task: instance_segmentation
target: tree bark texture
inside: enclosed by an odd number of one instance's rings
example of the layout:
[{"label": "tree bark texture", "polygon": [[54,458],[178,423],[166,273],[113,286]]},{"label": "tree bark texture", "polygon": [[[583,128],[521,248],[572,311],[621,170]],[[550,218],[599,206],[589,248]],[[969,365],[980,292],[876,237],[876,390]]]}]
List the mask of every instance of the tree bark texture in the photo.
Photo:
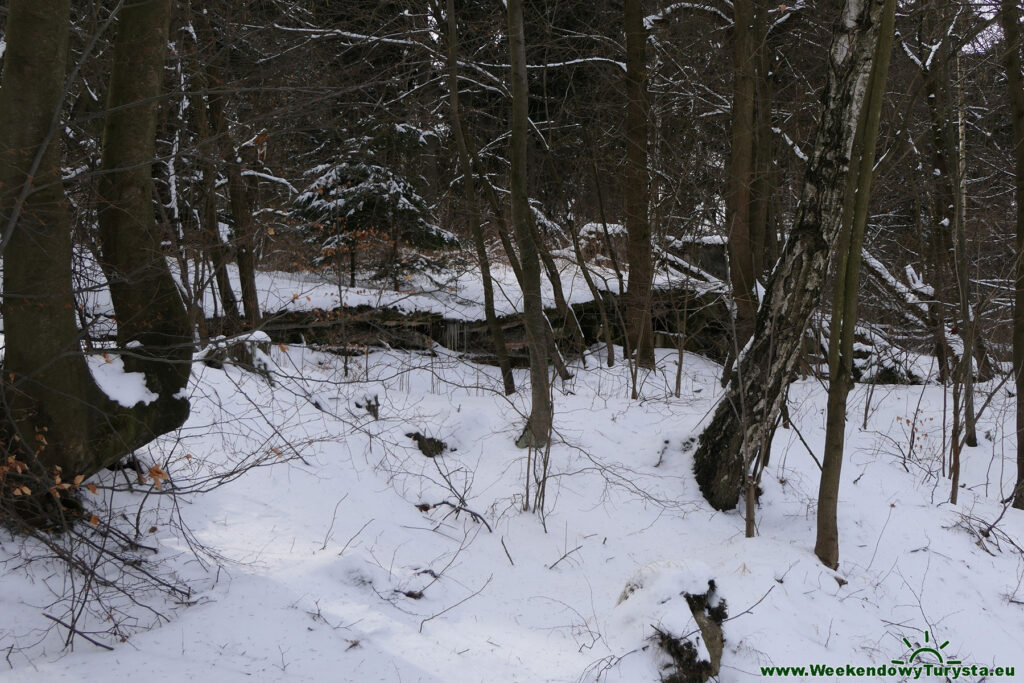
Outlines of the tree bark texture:
[{"label": "tree bark texture", "polygon": [[519,253],[524,312],[524,321],[530,358],[531,396],[531,411],[521,445],[539,447],[547,442],[552,424],[552,405],[549,390],[548,367],[548,327],[542,306],[540,264],[529,205],[527,180],[528,92],[522,6],[522,0],[507,0],[512,101],[510,159],[511,218]]},{"label": "tree bark texture", "polygon": [[820,301],[831,250],[840,231],[852,148],[875,50],[885,0],[847,0],[835,26],[828,59],[828,69],[814,151],[809,162],[794,223],[780,259],[772,273],[756,317],[753,337],[737,362],[725,394],[711,420],[701,434],[695,457],[695,474],[703,494],[715,509],[734,509],[745,480],[745,466],[754,463],[766,447],[785,398],[800,355],[802,339],[813,311]]},{"label": "tree bark texture", "polygon": [[107,397],[92,378],[81,349],[71,277],[71,228],[61,181],[59,145],[69,22],[68,0],[15,0],[9,7],[4,77],[0,100],[0,204],[11,238],[4,252],[5,394],[12,424],[22,444],[31,444],[30,454],[44,467],[59,466],[66,480],[79,473],[88,476],[163,433],[180,426],[188,415],[188,400],[177,397],[189,378],[192,340],[188,315],[160,248],[155,219],[151,179],[157,100],[161,88],[170,0],[133,5],[123,10],[119,19],[104,132],[100,192],[100,260],[110,284],[121,348],[137,341],[123,356],[126,370],[142,373],[157,399],[125,409]]},{"label": "tree bark texture", "polygon": [[645,50],[647,32],[644,26],[641,0],[624,0],[624,17],[626,40],[626,160],[623,186],[629,272],[627,288],[627,322],[630,345],[635,350],[638,364],[645,367],[653,367],[654,363],[651,295],[653,274],[651,232],[649,219],[648,138],[649,103],[647,93],[647,70]]},{"label": "tree bark texture", "polygon": [[734,0],[733,51],[733,100],[731,117],[730,152],[725,200],[728,237],[729,272],[735,306],[735,343],[737,351],[745,345],[753,332],[757,303],[755,292],[755,279],[758,274],[755,269],[751,213],[755,142],[755,69],[754,0]]},{"label": "tree bark texture", "polygon": [[[88,459],[88,437],[84,428],[90,420],[89,398],[97,392],[81,353],[80,336],[74,317],[75,306],[70,266],[72,257],[70,217],[61,182],[60,161],[61,124],[58,118],[63,99],[70,20],[70,0],[11,0],[6,25],[6,49],[0,101],[0,196],[5,237],[3,280],[3,315],[5,339],[4,375],[6,407],[20,442],[33,446],[37,430],[46,430],[47,448],[39,454],[40,461],[61,466],[66,474],[82,472],[80,463]],[[51,59],[40,59],[39,54],[51,55]]]},{"label": "tree bark texture", "polygon": [[895,0],[886,0],[865,99],[856,132],[848,179],[843,221],[835,255],[835,281],[829,340],[829,387],[827,405],[825,440],[819,489],[815,553],[826,566],[836,570],[839,560],[839,543],[837,514],[840,480],[844,448],[848,396],[853,384],[853,355],[863,243],[868,220],[875,151],[894,35]]}]

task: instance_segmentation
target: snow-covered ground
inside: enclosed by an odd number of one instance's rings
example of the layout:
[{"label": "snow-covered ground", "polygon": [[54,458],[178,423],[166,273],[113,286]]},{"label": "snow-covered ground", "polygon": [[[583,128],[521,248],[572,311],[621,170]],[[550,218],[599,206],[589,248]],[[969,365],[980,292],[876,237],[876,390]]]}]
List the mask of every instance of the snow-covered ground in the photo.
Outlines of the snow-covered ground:
[{"label": "snow-covered ground", "polygon": [[[865,430],[861,429],[867,387],[857,386],[852,397],[840,506],[841,563],[838,574],[823,567],[813,555],[817,466],[799,437],[818,455],[823,441],[825,391],[816,380],[800,381],[791,391],[795,429],[780,429],[764,479],[756,538],[744,539],[742,514],[715,512],[702,500],[692,476],[692,442],[718,397],[718,367],[695,355],[684,356],[680,398],[673,397],[677,354],[659,351],[658,370],[641,376],[641,400],[629,400],[627,368],[576,364],[574,380],[556,386],[556,442],[551,451],[546,515],[523,511],[528,453],[515,447],[528,391],[506,400],[495,368],[467,364],[439,348],[439,356],[378,352],[350,361],[302,348],[275,346],[270,351],[273,383],[240,369],[196,366],[192,388],[193,414],[185,428],[141,453],[142,464],[162,463],[176,486],[185,486],[254,458],[265,464],[211,491],[173,498],[144,484],[127,493],[123,473],[95,477],[98,495],[85,497],[125,530],[140,529],[147,557],[193,590],[186,607],[152,594],[137,595],[142,607],[107,592],[108,615],[83,616],[77,627],[114,649],[109,652],[77,638],[72,651],[63,647],[67,631],[42,616],[66,617],[69,579],[36,543],[1,534],[0,649],[7,656],[2,681],[276,681],[657,681],[665,660],[650,639],[656,627],[684,635],[696,629],[681,592],[703,590],[711,578],[728,607],[721,681],[758,681],[762,665],[875,665],[908,658],[927,633],[946,661],[1024,667],[1020,644],[1024,628],[1024,513],[1008,509],[987,538],[979,532],[1001,514],[1014,477],[1013,400],[1001,387],[982,417],[979,446],[965,452],[959,505],[948,504],[948,480],[941,476],[943,395],[941,387],[876,386]],[[445,440],[450,450],[427,459],[406,434],[415,432]],[[379,420],[364,407],[376,395]],[[102,634],[114,628],[124,640]]]},{"label": "snow-covered ground", "polygon": [[[405,312],[426,312],[439,314],[449,319],[475,321],[484,319],[483,288],[479,268],[472,262],[460,266],[448,265],[444,268],[427,268],[400,281],[398,289],[381,289],[382,282],[371,282],[366,272],[360,272],[357,286],[350,288],[348,271],[337,274],[328,269],[321,271],[256,271],[256,285],[262,310],[269,314],[289,310],[330,310],[342,305],[352,307],[360,306],[389,307]],[[114,315],[109,292],[97,265],[89,253],[79,253],[79,281],[76,285],[80,298],[89,316],[101,315],[94,323],[98,333],[111,326],[107,317]],[[655,270],[653,281],[655,288],[669,288],[686,283],[696,291],[716,290],[725,292],[722,283],[682,259],[665,254],[666,258],[685,271],[660,267]],[[523,311],[522,293],[513,270],[501,260],[495,260],[491,267],[496,312],[500,317]],[[569,304],[591,301],[593,297],[581,271],[571,254],[563,251],[553,254],[563,293]],[[618,276],[610,263],[601,264],[589,263],[588,269],[595,286],[601,291],[620,292]],[[208,272],[190,273],[183,279],[178,263],[169,259],[168,264],[184,291],[191,291],[191,282],[212,277]],[[541,294],[545,308],[555,308],[554,291],[546,275],[542,280]],[[219,313],[210,287],[205,290],[203,307],[209,316]],[[242,291],[236,265],[230,264],[227,271],[236,293]]]}]

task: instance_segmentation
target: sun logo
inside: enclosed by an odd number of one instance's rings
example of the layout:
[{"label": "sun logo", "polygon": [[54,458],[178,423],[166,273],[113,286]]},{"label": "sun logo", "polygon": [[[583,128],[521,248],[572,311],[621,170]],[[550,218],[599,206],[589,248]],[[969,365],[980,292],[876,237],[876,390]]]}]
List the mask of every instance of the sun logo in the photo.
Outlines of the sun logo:
[{"label": "sun logo", "polygon": [[947,664],[951,665],[958,664],[962,664],[961,660],[953,660],[945,661],[941,652],[941,650],[947,647],[949,643],[948,639],[936,648],[930,645],[930,633],[926,630],[924,634],[924,638],[925,644],[914,649],[915,646],[904,636],[903,641],[909,649],[914,650],[907,661],[899,660],[890,660],[894,664],[905,665],[914,663],[918,656],[927,653],[933,654],[938,660],[938,664]]}]

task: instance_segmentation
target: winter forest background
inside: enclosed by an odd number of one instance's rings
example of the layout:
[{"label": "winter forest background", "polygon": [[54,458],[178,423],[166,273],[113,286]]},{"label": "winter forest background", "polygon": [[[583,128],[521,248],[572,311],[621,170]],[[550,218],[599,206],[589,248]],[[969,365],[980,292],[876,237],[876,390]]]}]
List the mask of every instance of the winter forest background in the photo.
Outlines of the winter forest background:
[{"label": "winter forest background", "polygon": [[404,0],[10,0],[0,7],[0,231],[3,355],[0,385],[0,680],[30,680],[589,681],[733,681],[818,678],[991,680],[1015,676],[1024,624],[1024,264],[1024,83],[1019,2],[837,0],[783,4],[758,0]]}]

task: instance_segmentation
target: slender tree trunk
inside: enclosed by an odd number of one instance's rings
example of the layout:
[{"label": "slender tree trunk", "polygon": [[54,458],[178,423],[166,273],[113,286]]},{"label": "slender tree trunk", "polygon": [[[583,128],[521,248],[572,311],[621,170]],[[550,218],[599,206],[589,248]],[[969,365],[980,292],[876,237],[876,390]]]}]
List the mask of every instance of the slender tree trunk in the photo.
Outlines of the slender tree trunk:
[{"label": "slender tree trunk", "polygon": [[800,355],[802,339],[813,311],[820,302],[830,251],[841,228],[851,153],[876,45],[885,0],[848,1],[836,25],[829,54],[827,81],[822,96],[821,115],[812,157],[809,162],[801,198],[785,250],[770,279],[757,314],[753,339],[735,366],[726,394],[700,437],[695,457],[695,474],[704,495],[715,508],[733,509],[745,482],[745,467],[756,462],[767,445],[763,442],[772,431],[761,426],[775,424]]},{"label": "slender tree trunk", "polygon": [[624,17],[626,40],[626,88],[627,102],[626,125],[626,161],[623,188],[628,248],[629,274],[627,290],[628,311],[627,320],[630,346],[636,350],[637,363],[644,367],[654,367],[653,335],[651,305],[653,271],[650,222],[648,217],[649,205],[649,191],[647,155],[649,104],[646,91],[647,73],[645,50],[647,35],[643,22],[642,0],[624,0]]},{"label": "slender tree trunk", "polygon": [[614,354],[613,335],[604,300],[594,281],[581,249],[578,231],[570,218],[569,227],[575,257],[580,268],[581,273],[600,315],[602,329],[605,340],[607,367],[614,367]]},{"label": "slender tree trunk", "polygon": [[751,225],[753,171],[755,142],[755,68],[756,52],[754,32],[754,0],[734,0],[733,49],[733,100],[731,118],[730,152],[725,200],[729,258],[729,272],[735,306],[735,354],[745,345],[752,334],[757,306],[755,291],[756,276]]},{"label": "slender tree trunk", "polygon": [[826,566],[837,569],[839,558],[839,544],[837,518],[838,498],[844,447],[848,395],[853,383],[853,351],[863,242],[869,215],[870,194],[879,124],[894,36],[894,17],[896,0],[886,0],[870,76],[854,143],[843,213],[844,219],[836,250],[835,287],[830,328],[829,351],[829,370],[830,378],[827,407],[825,441],[819,490],[815,553]]},{"label": "slender tree trunk", "polygon": [[[199,140],[198,146],[200,171],[202,176],[201,186],[203,195],[199,209],[199,230],[203,245],[212,265],[214,277],[221,303],[228,333],[236,331],[240,320],[237,298],[231,284],[228,269],[230,258],[227,247],[221,237],[217,213],[216,166],[214,161],[217,157],[213,131],[209,121],[207,104],[201,95],[192,94],[190,98],[192,114]],[[205,76],[200,68],[196,68],[192,79],[200,85],[200,90],[205,89]]]},{"label": "slender tree trunk", "polygon": [[734,75],[730,151],[726,193],[726,221],[728,233],[729,273],[735,307],[733,348],[729,349],[722,377],[723,386],[727,385],[736,357],[751,337],[758,303],[755,288],[764,271],[766,262],[772,262],[775,251],[774,235],[769,235],[770,210],[774,188],[771,184],[772,169],[771,90],[771,52],[768,46],[762,0],[738,0],[734,5],[733,66]]},{"label": "slender tree trunk", "polygon": [[955,173],[953,190],[954,206],[953,234],[954,238],[954,269],[959,297],[960,315],[960,331],[963,349],[958,369],[963,387],[965,446],[974,447],[978,446],[976,425],[974,381],[974,354],[976,346],[977,331],[975,315],[971,302],[970,289],[970,269],[967,251],[966,230],[966,166],[965,133],[959,53],[952,62],[957,72],[953,87],[956,98],[949,97],[950,109],[955,111],[955,120],[947,121],[947,154],[954,162]]},{"label": "slender tree trunk", "polygon": [[522,286],[523,274],[519,258],[514,247],[503,209],[493,186],[481,169],[478,155],[475,148],[471,147],[471,139],[467,131],[463,128],[463,135],[469,149],[474,170],[483,182],[486,197],[491,208],[498,236],[517,282]]},{"label": "slender tree trunk", "polygon": [[768,41],[769,35],[766,25],[766,16],[767,9],[763,0],[759,0],[755,6],[754,23],[754,35],[757,42],[756,49],[754,110],[754,143],[752,173],[750,221],[751,249],[755,276],[760,279],[771,268],[777,255],[777,235],[772,227],[774,199],[777,186],[774,169],[772,120],[774,65],[774,56]]},{"label": "slender tree trunk", "polygon": [[[539,230],[535,230],[535,239],[540,257],[549,282],[551,284],[557,311],[563,318],[564,326],[568,328],[573,344],[570,353],[582,354],[586,347],[584,336],[574,311],[568,304],[564,294],[560,274],[550,251],[540,235]],[[556,348],[553,353],[558,353]]]},{"label": "slender tree trunk", "polygon": [[519,252],[524,311],[524,321],[530,358],[531,394],[531,412],[523,436],[519,441],[520,446],[540,447],[547,443],[552,425],[552,406],[549,390],[547,345],[549,331],[542,307],[540,283],[540,265],[528,199],[527,175],[528,91],[522,7],[522,0],[507,0],[511,73],[512,104],[510,158],[511,217]]},{"label": "slender tree trunk", "polygon": [[[262,319],[255,279],[256,249],[255,231],[256,227],[253,218],[251,202],[238,151],[232,139],[225,112],[226,95],[210,92],[207,97],[210,125],[219,144],[226,177],[229,202],[234,224],[235,259],[238,267],[243,307],[248,324],[252,328],[258,327]],[[212,49],[216,44],[216,38],[206,14],[201,12],[195,15],[201,36],[206,44]],[[205,67],[207,86],[215,88],[222,87],[222,71],[215,62],[207,61]]]},{"label": "slender tree trunk", "polygon": [[249,326],[256,329],[262,319],[255,279],[255,227],[249,195],[238,157],[238,153],[230,135],[224,113],[224,98],[220,95],[211,95],[208,100],[211,120],[215,134],[220,143],[227,183],[229,202],[234,222],[236,261],[238,266],[244,312]]},{"label": "slender tree trunk", "polygon": [[1017,449],[1017,483],[1015,488],[1013,506],[1018,509],[1024,509],[1024,78],[1022,74],[1020,53],[1021,47],[1020,12],[1016,0],[1002,0],[1000,17],[1006,44],[1005,64],[1012,118],[1015,166],[1016,230],[1015,297],[1013,336],[1013,369],[1015,378],[1017,402],[1016,421]]},{"label": "slender tree trunk", "polygon": [[472,161],[463,131],[458,84],[458,36],[457,21],[453,0],[447,0],[446,6],[448,37],[447,60],[450,114],[463,176],[464,202],[468,210],[470,227],[475,246],[483,284],[485,319],[491,336],[502,377],[505,395],[515,393],[514,379],[502,329],[495,312],[494,303],[493,285],[480,214]]},{"label": "slender tree trunk", "polygon": [[949,377],[948,364],[952,355],[946,340],[946,303],[952,297],[949,279],[952,249],[952,226],[955,214],[952,177],[945,137],[945,130],[947,123],[942,119],[950,113],[937,103],[940,95],[937,75],[933,72],[925,74],[928,93],[927,97],[931,121],[934,172],[928,175],[935,179],[936,189],[932,212],[933,223],[930,227],[929,253],[931,257],[931,283],[935,289],[934,302],[936,313],[934,333],[937,347],[937,356],[940,361],[940,379],[944,385]]}]

